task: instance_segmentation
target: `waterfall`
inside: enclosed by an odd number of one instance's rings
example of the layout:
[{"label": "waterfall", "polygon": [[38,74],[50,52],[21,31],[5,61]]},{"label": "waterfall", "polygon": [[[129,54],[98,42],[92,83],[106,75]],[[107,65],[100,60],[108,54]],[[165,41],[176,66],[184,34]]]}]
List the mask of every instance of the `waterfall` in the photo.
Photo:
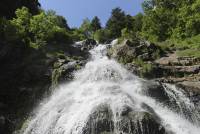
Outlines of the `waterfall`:
[{"label": "waterfall", "polygon": [[176,103],[178,110],[174,110],[170,103],[165,104],[143,92],[144,90],[148,90],[148,88],[142,88],[143,84],[142,80],[128,71],[121,65],[114,60],[110,59],[106,56],[106,45],[99,45],[91,50],[91,58],[85,66],[84,68],[74,73],[75,78],[72,82],[60,85],[58,89],[55,89],[54,93],[35,110],[34,115],[28,123],[27,127],[22,130],[24,134],[199,134],[200,130],[199,123],[200,122],[199,118],[200,112],[196,107],[183,92],[172,85],[166,84],[163,85],[166,95],[170,98],[168,102]]}]

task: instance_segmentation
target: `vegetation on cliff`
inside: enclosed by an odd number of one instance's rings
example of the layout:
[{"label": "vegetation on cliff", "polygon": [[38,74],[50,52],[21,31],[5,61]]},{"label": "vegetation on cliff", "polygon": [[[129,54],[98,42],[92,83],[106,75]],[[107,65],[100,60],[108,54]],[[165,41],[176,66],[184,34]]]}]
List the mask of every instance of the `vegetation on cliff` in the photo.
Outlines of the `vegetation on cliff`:
[{"label": "vegetation on cliff", "polygon": [[[72,31],[68,26],[66,20],[61,16],[56,15],[56,13],[52,11],[43,11],[37,8],[37,12],[28,6],[24,7],[19,6],[14,15],[10,14],[5,14],[0,17],[0,64],[1,62],[0,71],[1,74],[0,79],[0,93],[0,112],[1,120],[4,124],[0,124],[0,133],[10,133],[16,128],[20,127],[22,122],[29,112],[42,96],[46,92],[50,89],[51,85],[57,83],[58,78],[54,79],[56,76],[62,77],[61,73],[55,75],[55,71],[60,72],[59,70],[63,68],[62,66],[72,61],[79,61],[80,57],[84,56],[85,52],[79,53],[81,52],[72,46],[74,36],[73,36]],[[68,74],[73,71],[70,67],[71,70],[64,69],[63,73]],[[56,66],[53,64],[62,62],[61,66]],[[74,64],[74,69],[80,64],[78,63]],[[15,9],[9,9],[10,12]]]}]

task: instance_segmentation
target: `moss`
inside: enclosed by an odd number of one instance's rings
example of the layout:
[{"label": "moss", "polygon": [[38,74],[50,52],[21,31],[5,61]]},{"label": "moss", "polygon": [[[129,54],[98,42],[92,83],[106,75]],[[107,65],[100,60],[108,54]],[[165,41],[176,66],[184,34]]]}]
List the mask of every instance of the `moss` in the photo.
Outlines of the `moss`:
[{"label": "moss", "polygon": [[143,64],[142,68],[142,72],[143,74],[147,74],[151,72],[153,68],[154,67],[150,64],[147,63]]},{"label": "moss", "polygon": [[154,74],[152,74],[153,70],[154,69],[152,64],[144,62],[142,59],[137,58],[137,59],[134,60],[133,63],[134,64],[140,67],[140,69],[139,73],[140,77],[150,77]]},{"label": "moss", "polygon": [[123,56],[120,56],[118,60],[119,62],[124,64],[131,63],[133,61],[134,57],[126,55],[121,55]]},{"label": "moss", "polygon": [[138,58],[134,60],[133,59],[133,63],[139,66],[141,66],[145,63],[144,62],[142,59]]},{"label": "moss", "polygon": [[119,39],[118,37],[117,44],[119,44],[123,43],[124,39],[125,38],[120,37]]},{"label": "moss", "polygon": [[59,77],[61,76],[63,71],[62,67],[60,67],[61,63],[60,62],[56,62],[55,64],[54,62],[54,68],[52,72],[52,76],[51,80],[52,84],[52,88],[56,87],[58,84]]},{"label": "moss", "polygon": [[154,43],[162,49],[160,50],[166,51],[164,52],[169,51],[175,48],[173,47],[175,46],[173,41],[171,40],[165,40],[167,41],[159,42]]},{"label": "moss", "polygon": [[72,59],[75,60],[82,60],[83,58],[79,56],[73,56]]},{"label": "moss", "polygon": [[159,59],[160,58],[162,54],[161,50],[157,49],[156,51],[152,53],[152,58],[155,59]]},{"label": "moss", "polygon": [[24,133],[25,129],[27,129],[30,122],[30,119],[26,119],[22,124],[20,130],[17,130],[13,133],[16,134],[20,134]]},{"label": "moss", "polygon": [[81,66],[78,64],[76,64],[75,69],[77,70],[81,69]]}]

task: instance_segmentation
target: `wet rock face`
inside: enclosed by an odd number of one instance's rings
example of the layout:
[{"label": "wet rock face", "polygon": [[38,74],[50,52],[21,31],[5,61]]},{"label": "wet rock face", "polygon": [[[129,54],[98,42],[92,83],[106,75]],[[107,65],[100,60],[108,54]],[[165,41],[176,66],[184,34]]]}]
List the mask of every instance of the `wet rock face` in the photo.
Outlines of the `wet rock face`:
[{"label": "wet rock face", "polygon": [[131,108],[125,105],[120,113],[114,113],[117,115],[114,115],[113,111],[110,109],[108,105],[103,104],[96,108],[92,114],[90,116],[87,122],[85,127],[83,129],[83,134],[165,134],[167,133],[162,125],[160,124],[159,119],[156,119],[154,115],[153,115],[148,112],[139,111],[135,111]]},{"label": "wet rock face", "polygon": [[200,84],[199,80],[198,82],[191,82],[183,81],[185,82],[178,83],[177,86],[178,87],[184,90],[187,96],[188,97],[189,97],[192,102],[196,105],[200,106],[200,100],[199,102],[200,98]]},{"label": "wet rock face", "polygon": [[104,105],[100,105],[100,106],[96,108],[94,112],[91,114],[85,127],[83,130],[83,134],[96,134],[109,133],[113,133],[114,131],[114,123],[112,119],[113,119],[113,115],[111,110],[108,106]]}]

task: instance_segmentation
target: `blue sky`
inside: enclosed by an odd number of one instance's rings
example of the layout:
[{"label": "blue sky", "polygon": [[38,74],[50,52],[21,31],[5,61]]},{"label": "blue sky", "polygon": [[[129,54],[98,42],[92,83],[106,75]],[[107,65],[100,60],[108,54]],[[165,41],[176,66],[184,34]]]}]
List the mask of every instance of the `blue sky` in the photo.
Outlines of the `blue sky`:
[{"label": "blue sky", "polygon": [[77,27],[80,26],[83,20],[83,19],[88,18],[91,20],[94,16],[98,16],[100,18],[102,25],[105,25],[106,22],[110,16],[110,14],[113,8],[118,7],[119,7],[125,11],[127,13],[133,15],[137,14],[138,12],[142,12],[141,3],[145,0],[39,0],[41,4],[43,9],[47,10],[51,9],[55,11],[58,15],[62,15],[63,16],[67,19],[69,26],[73,27]]}]

